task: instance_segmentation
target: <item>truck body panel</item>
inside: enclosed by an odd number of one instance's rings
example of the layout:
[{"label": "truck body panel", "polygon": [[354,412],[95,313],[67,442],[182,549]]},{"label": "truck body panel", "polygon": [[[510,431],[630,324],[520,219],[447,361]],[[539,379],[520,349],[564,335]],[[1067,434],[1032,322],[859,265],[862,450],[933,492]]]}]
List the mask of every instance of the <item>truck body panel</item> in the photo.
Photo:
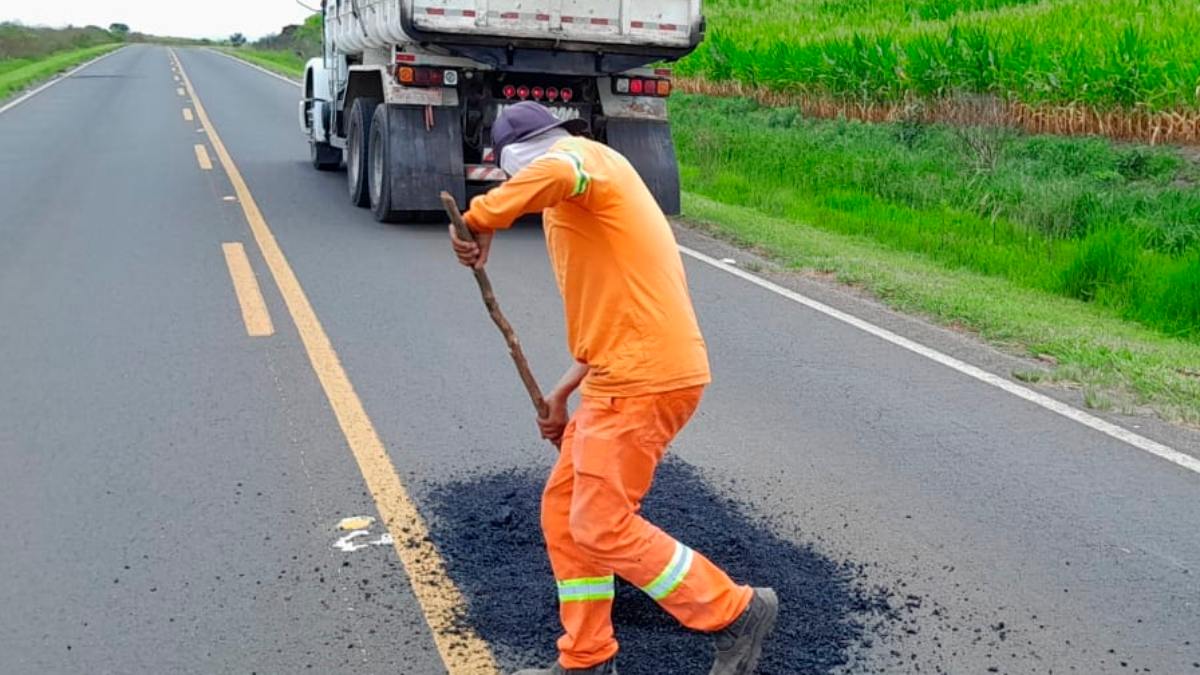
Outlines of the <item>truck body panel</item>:
[{"label": "truck body panel", "polygon": [[336,0],[330,3],[328,18],[338,50],[349,53],[411,42],[451,46],[461,44],[504,45],[514,40],[535,44],[554,45],[557,49],[574,51],[604,48],[619,52],[635,48],[690,49],[698,43],[704,29],[700,0]]}]

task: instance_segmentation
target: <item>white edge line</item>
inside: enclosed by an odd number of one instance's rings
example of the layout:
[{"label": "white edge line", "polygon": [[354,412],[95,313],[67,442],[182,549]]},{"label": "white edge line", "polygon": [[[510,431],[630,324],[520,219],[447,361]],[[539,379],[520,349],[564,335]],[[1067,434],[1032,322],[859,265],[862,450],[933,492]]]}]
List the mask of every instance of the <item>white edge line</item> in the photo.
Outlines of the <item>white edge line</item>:
[{"label": "white edge line", "polygon": [[1200,460],[1064,403],[873,324],[755,275],[684,246],[679,246],[679,250],[687,256],[733,275],[760,287],[919,355],[1044,408],[1181,467],[1200,474]]},{"label": "white edge line", "polygon": [[213,48],[205,48],[209,51],[259,71],[270,76],[297,87],[301,86],[300,82],[294,79],[272,71],[259,65],[246,60]]},{"label": "white edge line", "polygon": [[[809,308],[980,381],[1000,389],[1181,467],[1200,474],[1200,460],[1059,401],[868,322],[762,278],[684,246],[679,246],[679,250],[687,256],[726,272]],[[209,49],[213,52],[298,87],[301,83],[255,64],[214,49]]]},{"label": "white edge line", "polygon": [[127,44],[90,60],[64,73],[59,74],[36,88],[24,94],[0,108],[0,114],[5,113],[53,86],[67,79],[86,68],[127,48]]}]

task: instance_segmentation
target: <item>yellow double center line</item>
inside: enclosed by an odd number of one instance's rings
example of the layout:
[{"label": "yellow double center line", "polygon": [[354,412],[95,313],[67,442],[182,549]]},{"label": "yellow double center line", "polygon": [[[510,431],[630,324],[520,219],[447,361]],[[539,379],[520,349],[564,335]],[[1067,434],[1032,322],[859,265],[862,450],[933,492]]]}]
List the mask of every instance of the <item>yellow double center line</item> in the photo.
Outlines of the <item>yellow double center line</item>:
[{"label": "yellow double center line", "polygon": [[466,600],[448,575],[444,561],[433,544],[425,523],[407,492],[312,306],[236,166],[220,138],[177,55],[171,49],[171,58],[177,67],[198,118],[237,195],[256,243],[285,302],[315,372],[385,524],[395,540],[395,551],[404,565],[413,590],[431,630],[438,651],[449,672],[455,674],[496,674],[499,669],[489,647],[476,632],[461,622]]}]

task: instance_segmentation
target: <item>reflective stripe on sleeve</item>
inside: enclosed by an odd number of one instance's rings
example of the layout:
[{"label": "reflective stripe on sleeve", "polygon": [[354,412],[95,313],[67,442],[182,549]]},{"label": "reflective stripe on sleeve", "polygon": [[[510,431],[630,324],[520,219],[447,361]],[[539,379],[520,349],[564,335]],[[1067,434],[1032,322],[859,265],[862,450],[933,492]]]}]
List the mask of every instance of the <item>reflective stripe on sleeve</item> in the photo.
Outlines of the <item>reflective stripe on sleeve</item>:
[{"label": "reflective stripe on sleeve", "polygon": [[591,182],[591,178],[584,168],[584,161],[582,155],[575,151],[571,150],[562,150],[548,153],[543,157],[562,160],[570,164],[575,174],[576,180],[574,189],[571,196],[578,196],[584,194],[587,190]]},{"label": "reflective stripe on sleeve", "polygon": [[672,559],[656,579],[641,589],[657,602],[664,599],[680,585],[687,575],[690,569],[694,555],[692,549],[676,541],[676,549]]},{"label": "reflective stripe on sleeve", "polygon": [[582,578],[557,581],[559,599],[560,603],[604,600],[610,600],[614,598],[615,592],[614,575],[610,575],[603,577]]}]

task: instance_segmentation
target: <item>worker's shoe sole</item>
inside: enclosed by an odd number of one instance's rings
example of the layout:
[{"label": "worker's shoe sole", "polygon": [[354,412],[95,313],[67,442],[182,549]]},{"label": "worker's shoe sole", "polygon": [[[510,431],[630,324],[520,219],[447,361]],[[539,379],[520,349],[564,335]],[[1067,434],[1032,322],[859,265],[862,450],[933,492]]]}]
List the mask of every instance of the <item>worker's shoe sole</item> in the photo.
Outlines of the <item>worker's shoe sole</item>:
[{"label": "worker's shoe sole", "polygon": [[779,601],[773,589],[767,588],[755,588],[752,600],[743,614],[729,627],[715,634],[716,656],[709,675],[749,675],[754,672],[761,657],[763,644],[775,625],[779,609]]},{"label": "worker's shoe sole", "polygon": [[518,671],[512,675],[618,675],[615,660],[615,658],[590,668],[582,669],[566,669],[558,664],[546,669],[530,669]]}]

